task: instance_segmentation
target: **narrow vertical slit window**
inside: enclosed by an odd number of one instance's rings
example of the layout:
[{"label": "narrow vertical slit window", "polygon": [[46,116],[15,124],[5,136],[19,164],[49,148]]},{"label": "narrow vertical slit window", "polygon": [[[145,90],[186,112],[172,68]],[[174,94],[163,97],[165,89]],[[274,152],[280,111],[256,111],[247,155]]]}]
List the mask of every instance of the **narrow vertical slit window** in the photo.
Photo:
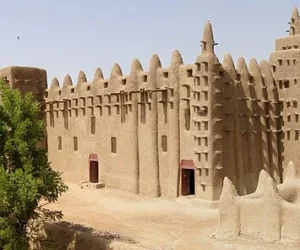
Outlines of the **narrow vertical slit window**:
[{"label": "narrow vertical slit window", "polygon": [[77,137],[73,137],[74,151],[78,151],[78,138]]},{"label": "narrow vertical slit window", "polygon": [[168,148],[167,136],[163,135],[161,139],[161,144],[162,150],[163,152],[167,152]]},{"label": "narrow vertical slit window", "polygon": [[117,151],[117,144],[116,137],[111,137],[111,151],[112,153],[116,153]]},{"label": "narrow vertical slit window", "polygon": [[58,138],[58,150],[62,150],[62,138],[60,135]]},{"label": "narrow vertical slit window", "polygon": [[96,119],[95,116],[92,116],[91,119],[91,134],[95,134],[96,126],[95,128],[96,123]]}]

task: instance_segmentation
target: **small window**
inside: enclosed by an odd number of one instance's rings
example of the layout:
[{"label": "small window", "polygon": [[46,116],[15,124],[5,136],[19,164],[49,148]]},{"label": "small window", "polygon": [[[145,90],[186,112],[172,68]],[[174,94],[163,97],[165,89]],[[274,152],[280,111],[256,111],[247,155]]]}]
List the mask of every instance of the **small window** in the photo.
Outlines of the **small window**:
[{"label": "small window", "polygon": [[282,90],[283,86],[282,80],[280,80],[278,81],[279,87],[280,90],[281,88]]},{"label": "small window", "polygon": [[297,79],[294,79],[294,83],[296,86],[297,82]]},{"label": "small window", "polygon": [[207,43],[203,41],[202,44],[203,50],[206,51],[207,47]]},{"label": "small window", "polygon": [[296,108],[298,107],[297,102],[295,99],[293,102],[293,107]]},{"label": "small window", "polygon": [[287,60],[287,65],[290,66],[290,60]]},{"label": "small window", "polygon": [[294,49],[298,49],[298,45],[294,45],[294,47],[293,45]]},{"label": "small window", "polygon": [[91,89],[91,87],[89,86],[87,86],[87,91],[90,91]]},{"label": "small window", "polygon": [[220,77],[223,77],[224,75],[224,71],[220,71],[219,74]]},{"label": "small window", "polygon": [[58,138],[58,150],[62,150],[62,138],[60,135]]},{"label": "small window", "polygon": [[296,65],[296,59],[293,59],[293,64]]},{"label": "small window", "polygon": [[285,46],[281,48],[283,49],[281,50],[286,50],[288,48]]},{"label": "small window", "polygon": [[122,79],[122,85],[126,85],[126,79]]},{"label": "small window", "polygon": [[104,82],[104,88],[107,88],[108,86],[108,82]]},{"label": "small window", "polygon": [[205,101],[208,101],[208,92],[206,91],[204,91],[204,97]]},{"label": "small window", "polygon": [[290,131],[287,131],[287,140],[290,140]]},{"label": "small window", "polygon": [[209,176],[209,169],[205,169],[206,176]]},{"label": "small window", "polygon": [[252,76],[251,75],[249,81],[252,85],[254,82],[254,77]]},{"label": "small window", "polygon": [[208,130],[208,121],[205,121],[203,122],[204,126],[204,130]]},{"label": "small window", "polygon": [[295,23],[295,19],[293,18],[291,18],[291,22],[292,24]]},{"label": "small window", "polygon": [[282,61],[283,63],[282,59],[278,59],[279,65],[280,66],[282,66]]},{"label": "small window", "polygon": [[58,93],[59,97],[61,94],[61,90],[59,90]]},{"label": "small window", "polygon": [[208,161],[208,153],[204,153],[205,162],[206,161]]},{"label": "small window", "polygon": [[166,70],[163,74],[164,78],[168,78],[169,75],[167,71]]},{"label": "small window", "polygon": [[95,129],[96,121],[95,116],[92,116],[91,119],[91,134],[95,134],[95,131],[96,127]]},{"label": "small window", "polygon": [[78,151],[78,138],[77,137],[73,137],[74,149],[74,151]]},{"label": "small window", "polygon": [[299,139],[299,131],[297,129],[295,132],[295,140],[298,141]]},{"label": "small window", "polygon": [[167,152],[167,147],[168,149],[167,144],[167,135],[166,137],[165,135],[161,137],[161,144],[162,150],[163,152]]},{"label": "small window", "polygon": [[287,80],[285,81],[284,82],[284,88],[289,88],[289,81]]},{"label": "small window", "polygon": [[143,82],[147,82],[147,75],[144,75],[143,78]]},{"label": "small window", "polygon": [[272,65],[272,71],[275,72],[276,72],[276,66],[274,65]]},{"label": "small window", "polygon": [[208,87],[209,82],[208,84],[208,76],[203,76],[204,82],[206,87],[207,85]]},{"label": "small window", "polygon": [[287,118],[288,122],[291,122],[291,115],[288,115]]},{"label": "small window", "polygon": [[206,73],[208,70],[208,62],[205,62],[203,63],[204,65]]},{"label": "small window", "polygon": [[201,69],[201,64],[197,62],[196,64],[197,68],[197,71],[200,71]]},{"label": "small window", "polygon": [[295,114],[295,122],[298,122],[299,120],[299,114]]},{"label": "small window", "polygon": [[192,77],[193,74],[192,69],[188,69],[187,72],[187,77]]},{"label": "small window", "polygon": [[111,151],[112,153],[116,153],[117,151],[117,147],[116,142],[117,144],[116,139],[116,137],[112,137],[111,140]]},{"label": "small window", "polygon": [[241,81],[241,75],[239,74],[236,75],[236,80],[239,81]]},{"label": "small window", "polygon": [[44,94],[44,98],[48,98],[48,91],[45,91]]},{"label": "small window", "polygon": [[286,103],[288,109],[291,105],[290,104],[290,101],[287,101]]},{"label": "small window", "polygon": [[207,148],[208,144],[208,138],[206,137],[202,138],[204,139],[204,144]]},{"label": "small window", "polygon": [[195,80],[195,84],[196,86],[200,86],[200,77],[196,77]]}]

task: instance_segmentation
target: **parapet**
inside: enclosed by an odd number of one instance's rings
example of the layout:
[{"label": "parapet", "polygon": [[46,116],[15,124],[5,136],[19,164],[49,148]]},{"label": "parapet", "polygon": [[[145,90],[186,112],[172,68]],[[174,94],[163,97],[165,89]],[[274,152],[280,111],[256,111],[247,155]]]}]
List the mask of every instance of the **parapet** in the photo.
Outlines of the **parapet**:
[{"label": "parapet", "polygon": [[291,161],[287,167],[284,183],[277,186],[274,180],[263,169],[260,174],[259,184],[255,193],[244,196],[239,196],[232,182],[226,177],[224,180],[223,190],[219,202],[219,224],[217,232],[213,236],[218,239],[232,239],[243,236],[271,242],[298,243],[300,242],[300,190],[300,181],[297,175],[295,165]]}]

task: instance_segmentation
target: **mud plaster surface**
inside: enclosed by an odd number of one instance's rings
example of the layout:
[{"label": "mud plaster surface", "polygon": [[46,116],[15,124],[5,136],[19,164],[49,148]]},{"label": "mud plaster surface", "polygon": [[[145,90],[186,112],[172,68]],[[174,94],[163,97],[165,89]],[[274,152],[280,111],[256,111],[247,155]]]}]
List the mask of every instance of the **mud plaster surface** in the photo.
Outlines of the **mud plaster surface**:
[{"label": "mud plaster surface", "polygon": [[182,249],[197,250],[202,249],[213,250],[234,249],[251,249],[255,250],[264,249],[299,249],[299,246],[268,244],[255,240],[241,238],[237,240],[225,241],[217,241],[210,236],[217,230],[218,213],[218,209],[209,209],[201,207],[198,201],[189,198],[170,201],[157,198],[151,199],[130,194],[123,191],[108,189],[99,190],[81,189],[76,184],[68,184],[70,189],[57,203],[48,207],[55,209],[62,209],[65,221],[76,223],[92,227],[97,230],[103,230],[117,233],[122,236],[131,238],[137,242],[141,249],[160,249],[165,250]]}]

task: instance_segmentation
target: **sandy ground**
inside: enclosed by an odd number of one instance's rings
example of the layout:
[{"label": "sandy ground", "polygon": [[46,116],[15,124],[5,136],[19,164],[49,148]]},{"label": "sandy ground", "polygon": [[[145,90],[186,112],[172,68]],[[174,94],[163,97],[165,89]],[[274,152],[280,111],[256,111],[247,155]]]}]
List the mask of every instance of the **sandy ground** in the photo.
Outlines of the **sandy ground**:
[{"label": "sandy ground", "polygon": [[192,199],[178,199],[174,201],[166,200],[160,198],[154,199],[139,196],[116,190],[106,188],[98,190],[90,189],[80,189],[78,185],[68,183],[69,191],[60,198],[58,202],[47,207],[62,210],[64,214],[64,220],[74,223],[92,227],[98,230],[103,230],[117,233],[123,236],[131,238],[139,243],[144,249],[171,250],[195,250],[203,249],[208,250],[212,249],[216,250],[237,249],[252,249],[254,250],[267,249],[299,249],[288,246],[268,244],[246,240],[233,241],[227,242],[214,240],[211,236],[217,228],[218,209],[202,208],[197,201]]}]

